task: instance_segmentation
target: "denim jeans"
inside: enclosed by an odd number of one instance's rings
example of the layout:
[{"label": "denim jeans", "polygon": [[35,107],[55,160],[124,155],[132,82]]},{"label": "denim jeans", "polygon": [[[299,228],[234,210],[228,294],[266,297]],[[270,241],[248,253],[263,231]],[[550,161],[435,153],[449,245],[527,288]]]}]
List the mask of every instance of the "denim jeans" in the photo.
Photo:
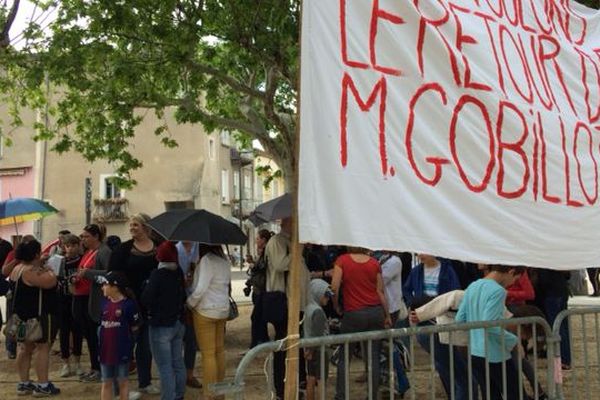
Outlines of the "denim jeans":
[{"label": "denim jeans", "polygon": [[[556,318],[560,312],[567,309],[568,305],[568,298],[566,297],[556,296],[558,297],[546,297],[544,300],[544,309],[548,321],[551,326],[553,325]],[[569,329],[568,318],[565,318],[560,327],[559,332],[561,339],[560,345],[561,359],[562,363],[570,365],[571,363],[571,350],[569,334]]]},{"label": "denim jeans", "polygon": [[[434,365],[448,398],[451,398],[452,383],[451,381],[450,346],[439,341],[439,336],[435,333],[433,337]],[[454,376],[454,394],[456,400],[465,400],[469,399],[468,363],[466,358],[467,354],[462,354],[456,346],[453,346]],[[417,336],[417,341],[424,350],[429,354],[431,350],[430,335],[426,334],[421,334]],[[474,399],[478,398],[477,383],[476,375],[472,375],[471,388],[472,386],[472,395]]]},{"label": "denim jeans", "polygon": [[193,370],[195,366],[196,354],[198,349],[197,344],[193,322],[189,323],[186,321],[185,325],[184,344],[184,362],[186,370]]},{"label": "denim jeans", "polygon": [[172,400],[184,398],[186,375],[182,352],[183,352],[183,339],[185,332],[185,327],[179,320],[172,326],[149,326],[150,345],[153,356],[159,372],[161,383],[161,400]]}]

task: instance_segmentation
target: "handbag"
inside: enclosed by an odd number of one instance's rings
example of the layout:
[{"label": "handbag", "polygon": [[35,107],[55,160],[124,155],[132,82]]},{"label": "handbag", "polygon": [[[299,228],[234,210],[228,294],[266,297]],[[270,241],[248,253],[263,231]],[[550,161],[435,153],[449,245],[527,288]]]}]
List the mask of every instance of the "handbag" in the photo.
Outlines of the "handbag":
[{"label": "handbag", "polygon": [[239,316],[239,312],[237,304],[231,296],[229,298],[229,313],[226,321],[230,321],[235,319]]},{"label": "handbag", "polygon": [[[42,289],[39,287],[38,298],[38,316],[36,317],[30,318],[24,321],[14,312],[8,320],[3,332],[7,339],[15,340],[18,342],[35,342],[43,338],[42,327],[40,321],[42,305]],[[15,284],[15,288],[12,299],[13,303],[13,310],[18,287],[18,283],[23,272],[21,272]]]}]

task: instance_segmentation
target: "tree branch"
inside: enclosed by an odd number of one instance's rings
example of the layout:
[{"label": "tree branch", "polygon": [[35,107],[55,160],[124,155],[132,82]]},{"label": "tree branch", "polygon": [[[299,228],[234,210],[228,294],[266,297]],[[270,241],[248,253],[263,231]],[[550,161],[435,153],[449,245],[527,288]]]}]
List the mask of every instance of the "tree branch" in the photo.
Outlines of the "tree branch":
[{"label": "tree branch", "polygon": [[275,67],[272,66],[268,68],[266,75],[266,84],[264,108],[265,114],[269,121],[271,121],[280,133],[280,135],[285,144],[285,147],[293,148],[293,144],[288,124],[287,126],[275,110],[275,97],[279,81],[277,77],[277,71]]},{"label": "tree branch", "polygon": [[20,0],[14,0],[13,4],[2,29],[2,31],[0,34],[0,48],[5,48],[10,45],[10,41],[9,32],[11,27],[15,20],[20,4]]},{"label": "tree branch", "polygon": [[196,110],[203,118],[221,126],[235,130],[245,132],[258,138],[263,138],[269,134],[266,131],[262,126],[258,125],[245,123],[239,120],[228,118],[216,116],[209,113],[201,109]]},{"label": "tree branch", "polygon": [[202,64],[193,61],[188,64],[199,72],[205,73],[213,76],[232,88],[233,89],[250,96],[258,99],[265,102],[265,94],[262,92],[246,85],[233,78],[222,71],[218,69]]}]

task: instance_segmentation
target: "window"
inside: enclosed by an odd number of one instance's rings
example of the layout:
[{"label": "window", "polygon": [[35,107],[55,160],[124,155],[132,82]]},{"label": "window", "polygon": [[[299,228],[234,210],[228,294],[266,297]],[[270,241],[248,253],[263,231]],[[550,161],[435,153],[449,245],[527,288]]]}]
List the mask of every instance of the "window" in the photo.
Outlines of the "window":
[{"label": "window", "polygon": [[[98,198],[93,200],[94,207],[93,216],[94,221],[103,223],[108,222],[119,222],[128,220],[128,202],[125,197],[125,191],[121,189],[115,183],[116,174],[101,174],[99,178],[99,189]],[[90,182],[89,193],[86,185],[86,197],[88,195],[91,203],[91,184]],[[91,183],[91,178],[87,178]]]},{"label": "window", "polygon": [[230,200],[229,185],[229,171],[225,169],[223,169],[221,175],[221,200],[223,204],[229,204]]},{"label": "window", "polygon": [[264,181],[262,177],[256,175],[255,188],[255,199],[259,201],[260,202],[262,202],[263,198]]},{"label": "window", "polygon": [[233,193],[232,198],[235,199],[239,199],[239,194],[240,186],[239,188],[240,180],[240,176],[239,171],[234,171],[233,174]]},{"label": "window", "polygon": [[165,210],[167,211],[175,209],[193,209],[194,207],[194,201],[192,200],[188,200],[184,201],[166,201],[164,202]]},{"label": "window", "polygon": [[272,182],[272,194],[273,198],[279,197],[279,181],[276,179],[275,178]]},{"label": "window", "polygon": [[114,178],[117,176],[114,174],[101,174],[100,177],[100,191],[99,189],[100,198],[105,199],[109,199],[120,198],[124,197],[125,191],[119,188],[114,181]]},{"label": "window", "polygon": [[215,142],[214,138],[209,138],[208,145],[208,153],[210,161],[215,159]]},{"label": "window", "polygon": [[222,130],[220,134],[221,144],[224,146],[228,146],[228,148],[231,144],[231,137],[230,132],[226,130]]},{"label": "window", "polygon": [[247,171],[245,171],[243,179],[243,184],[242,188],[243,192],[243,198],[249,201],[252,197],[252,179],[251,174]]}]

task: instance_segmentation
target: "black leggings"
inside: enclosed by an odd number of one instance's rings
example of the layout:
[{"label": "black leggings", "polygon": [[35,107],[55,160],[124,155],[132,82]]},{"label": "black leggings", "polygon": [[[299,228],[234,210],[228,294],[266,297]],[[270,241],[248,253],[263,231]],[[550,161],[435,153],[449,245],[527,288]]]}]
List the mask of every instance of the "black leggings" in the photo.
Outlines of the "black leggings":
[{"label": "black leggings", "polygon": [[100,371],[99,355],[98,352],[98,325],[90,316],[88,310],[88,304],[89,296],[73,296],[73,316],[75,319],[76,323],[78,323],[82,333],[86,340],[90,357],[91,370]]},{"label": "black leggings", "polygon": [[61,359],[67,359],[71,356],[70,342],[71,334],[73,338],[73,343],[72,354],[75,356],[81,356],[82,344],[82,340],[83,340],[80,326],[73,317],[73,296],[61,295],[59,299],[59,315],[60,343]]},{"label": "black leggings", "polygon": [[[472,364],[472,372],[479,384],[483,400],[519,400],[519,382],[518,373],[515,367],[512,358],[504,362],[491,363],[487,363],[489,367],[490,397],[491,398],[487,399],[486,376],[486,359],[475,356],[471,356]],[[506,383],[507,395],[505,399],[503,393],[504,389],[503,378],[503,372],[502,365],[505,364],[506,376]],[[525,393],[522,398],[526,398]]]}]

